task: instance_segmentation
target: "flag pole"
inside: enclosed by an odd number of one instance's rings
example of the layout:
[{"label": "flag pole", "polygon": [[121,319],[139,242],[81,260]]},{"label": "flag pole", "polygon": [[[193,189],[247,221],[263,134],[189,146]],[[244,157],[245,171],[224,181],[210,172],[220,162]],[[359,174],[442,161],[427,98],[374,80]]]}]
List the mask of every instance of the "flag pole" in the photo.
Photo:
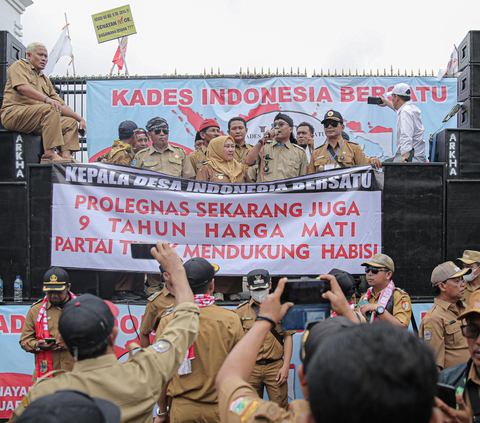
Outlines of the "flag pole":
[{"label": "flag pole", "polygon": [[[69,38],[71,40],[69,32],[69,26],[67,16],[65,11],[64,16],[65,14],[65,19],[67,31],[67,35]],[[72,54],[72,64],[74,76],[76,76],[75,66],[74,61],[74,57]]]},{"label": "flag pole", "polygon": [[127,77],[129,77],[128,67],[127,66],[126,59],[124,54],[123,49],[121,45],[120,38],[118,38],[118,45],[119,43],[120,52],[124,62],[126,74]]}]

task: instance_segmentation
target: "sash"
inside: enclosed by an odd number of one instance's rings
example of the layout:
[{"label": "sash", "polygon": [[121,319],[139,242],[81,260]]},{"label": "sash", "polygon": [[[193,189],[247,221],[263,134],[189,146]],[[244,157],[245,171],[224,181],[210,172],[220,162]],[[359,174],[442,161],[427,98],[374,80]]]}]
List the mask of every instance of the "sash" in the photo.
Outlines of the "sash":
[{"label": "sash", "polygon": [[[36,362],[35,373],[35,377],[37,380],[53,370],[53,360],[52,351],[40,349],[35,356]],[[35,331],[37,340],[41,340],[51,337],[48,329],[47,308],[47,302],[48,304],[47,296],[45,296],[38,314],[35,325]],[[71,299],[75,299],[76,295],[69,291]],[[52,373],[46,376],[48,377],[52,377]]]},{"label": "sash", "polygon": [[[388,284],[386,288],[382,291],[378,300],[377,303],[384,307],[386,309],[388,302],[393,294],[395,289],[395,286],[392,279]],[[371,296],[371,293],[373,289],[371,286],[367,291],[363,300],[368,302],[368,301]],[[371,322],[374,321],[376,316],[375,313],[372,313]]]},{"label": "sash", "polygon": [[[192,373],[192,369],[191,362],[195,357],[194,352],[194,344],[192,344],[186,353],[185,358],[178,370],[178,373],[180,376]],[[194,296],[194,302],[199,308],[208,307],[214,303],[214,296],[207,294],[198,294]]]}]

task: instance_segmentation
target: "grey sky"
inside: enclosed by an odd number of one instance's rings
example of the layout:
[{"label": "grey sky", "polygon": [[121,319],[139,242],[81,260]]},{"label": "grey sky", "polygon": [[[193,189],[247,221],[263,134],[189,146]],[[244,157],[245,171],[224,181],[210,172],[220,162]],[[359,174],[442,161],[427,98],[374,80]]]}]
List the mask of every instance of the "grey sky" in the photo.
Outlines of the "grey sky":
[{"label": "grey sky", "polygon": [[[310,76],[316,71],[367,70],[393,70],[435,73],[446,65],[454,44],[458,45],[469,30],[479,29],[480,4],[479,0],[464,0],[460,2],[406,0],[400,3],[375,0],[363,2],[348,0],[337,2],[298,0],[294,2],[282,0],[186,0],[179,2],[135,0],[128,1],[108,0],[100,1],[84,0],[80,2],[53,0],[35,0],[22,17],[25,45],[33,41],[42,41],[50,50],[59,36],[64,23],[64,12],[67,13],[74,50],[77,75],[105,75],[109,73],[117,44],[117,40],[98,44],[95,36],[91,15],[130,3],[138,34],[129,37],[127,64],[131,75],[157,75],[177,73],[198,74],[213,67],[215,73],[234,74],[248,69],[280,71],[300,68]],[[65,75],[69,60],[63,57],[55,69],[54,74]]]}]

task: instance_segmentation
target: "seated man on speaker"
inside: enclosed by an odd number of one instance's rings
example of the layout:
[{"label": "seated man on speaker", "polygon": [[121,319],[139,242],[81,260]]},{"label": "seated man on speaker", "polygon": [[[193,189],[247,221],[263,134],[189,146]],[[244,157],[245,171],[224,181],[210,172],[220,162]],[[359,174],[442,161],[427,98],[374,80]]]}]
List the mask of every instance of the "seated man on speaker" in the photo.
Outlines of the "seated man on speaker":
[{"label": "seated man on speaker", "polygon": [[397,151],[406,162],[413,153],[412,162],[426,162],[424,131],[424,127],[422,123],[420,109],[412,103],[411,98],[412,90],[406,83],[399,83],[386,95],[392,97],[392,102],[381,96],[383,103],[378,105],[382,107],[387,106],[397,112],[396,141]]},{"label": "seated man on speaker", "polygon": [[73,153],[79,150],[77,120],[82,133],[86,130],[86,121],[76,113],[58,96],[49,78],[42,72],[48,61],[48,53],[46,47],[37,41],[28,45],[26,51],[27,59],[19,59],[8,68],[8,79],[5,87],[3,104],[0,112],[2,124],[7,130],[38,134],[42,135],[44,152],[40,162],[45,163],[71,162]]}]

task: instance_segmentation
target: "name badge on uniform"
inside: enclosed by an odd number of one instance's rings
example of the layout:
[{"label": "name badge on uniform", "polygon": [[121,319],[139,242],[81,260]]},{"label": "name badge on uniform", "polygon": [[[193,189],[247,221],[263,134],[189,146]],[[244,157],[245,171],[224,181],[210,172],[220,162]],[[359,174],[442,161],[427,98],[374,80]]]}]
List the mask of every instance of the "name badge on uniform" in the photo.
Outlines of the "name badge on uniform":
[{"label": "name badge on uniform", "polygon": [[144,162],[148,162],[155,161],[155,159],[148,159],[144,160]]},{"label": "name badge on uniform", "polygon": [[242,321],[249,320],[253,320],[253,317],[242,317],[241,319]]},{"label": "name badge on uniform", "polygon": [[324,170],[330,170],[335,168],[335,165],[333,164],[325,164],[324,166]]}]

